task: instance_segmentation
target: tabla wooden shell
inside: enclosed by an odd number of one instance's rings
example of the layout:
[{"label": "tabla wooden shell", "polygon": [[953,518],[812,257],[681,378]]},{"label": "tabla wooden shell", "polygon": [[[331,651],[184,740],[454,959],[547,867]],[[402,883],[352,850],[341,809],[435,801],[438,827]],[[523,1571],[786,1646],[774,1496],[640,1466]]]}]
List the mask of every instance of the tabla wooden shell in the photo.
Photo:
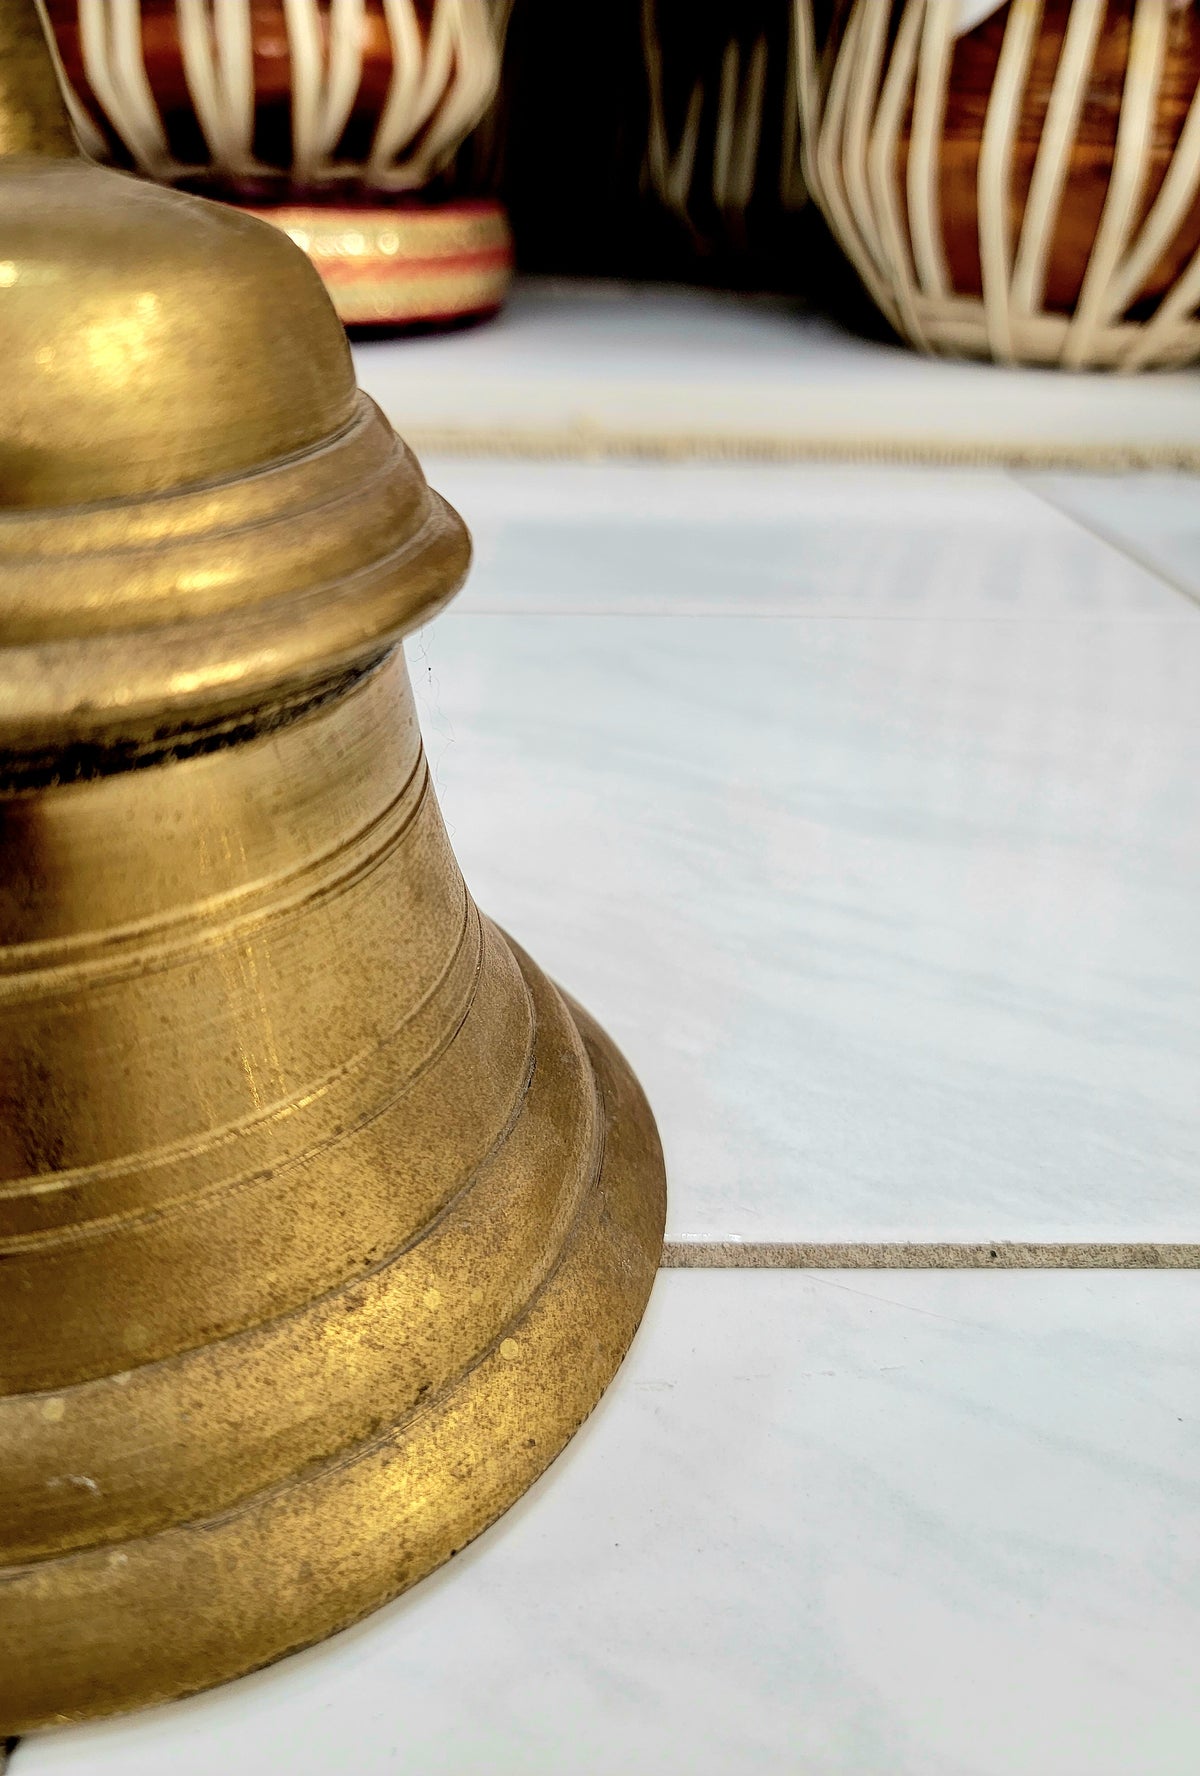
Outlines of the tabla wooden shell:
[{"label": "tabla wooden shell", "polygon": [[427,202],[419,195],[448,161],[492,99],[498,78],[499,50],[488,0],[47,0],[78,134],[91,153],[154,178],[258,208],[298,239],[321,269],[344,321],[368,324],[454,320],[498,306],[511,275],[512,246],[502,207],[492,199]]},{"label": "tabla wooden shell", "polygon": [[1080,368],[1176,365],[1200,356],[1200,18],[1190,0],[1010,0],[959,36],[957,0],[854,0],[838,5],[824,34],[815,27],[812,0],[797,0],[800,105],[809,185],[864,282],[898,331],[924,350]]}]

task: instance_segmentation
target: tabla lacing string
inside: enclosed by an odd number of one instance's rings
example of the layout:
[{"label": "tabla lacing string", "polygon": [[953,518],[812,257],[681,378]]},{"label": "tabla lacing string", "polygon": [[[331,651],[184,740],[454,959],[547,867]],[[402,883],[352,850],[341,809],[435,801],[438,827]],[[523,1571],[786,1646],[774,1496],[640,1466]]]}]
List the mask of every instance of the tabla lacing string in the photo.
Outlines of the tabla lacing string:
[{"label": "tabla lacing string", "polygon": [[[424,184],[489,105],[499,79],[499,54],[487,0],[434,0],[427,32],[423,32],[413,0],[383,0],[392,46],[392,77],[366,163],[372,182],[400,190]],[[292,171],[298,179],[313,183],[362,170],[333,161],[363,83],[366,30],[365,0],[281,0],[290,58],[292,87]],[[177,0],[176,12],[184,74],[193,107],[214,168],[231,176],[264,171],[253,155],[255,105],[251,0]],[[174,179],[209,169],[183,166],[173,157],[146,67],[140,0],[77,0],[85,78],[107,120],[141,170],[157,178]],[[92,125],[87,146],[102,145]],[[506,21],[508,0],[499,8]]]},{"label": "tabla lacing string", "polygon": [[458,143],[488,107],[499,78],[499,53],[487,10],[471,0],[458,0],[458,35],[453,34],[447,9],[435,17],[434,30],[442,20],[452,56],[452,78],[421,145],[421,161],[431,171],[444,163]]},{"label": "tabla lacing string", "polygon": [[[879,96],[888,19],[885,8],[864,11],[862,28],[855,36],[851,77],[847,83],[848,99],[843,116],[840,148],[846,196],[857,217],[864,246],[878,266],[884,259],[880,230],[880,216],[872,188],[872,170],[870,162],[870,125]],[[900,58],[894,58],[894,71]]]},{"label": "tabla lacing string", "polygon": [[1200,90],[1199,86],[1191,104],[1171,162],[1135,245],[1115,275],[1112,293],[1113,306],[1119,313],[1125,311],[1186,218],[1200,190]]},{"label": "tabla lacing string", "polygon": [[[69,79],[53,34],[49,35],[49,46],[70,121],[77,138],[85,153],[96,159],[104,159],[108,151],[108,144],[102,131],[98,128]],[[43,29],[49,30],[48,20],[38,1],[42,15]],[[0,1770],[3,1770],[2,1743],[0,1743]]]},{"label": "tabla lacing string", "polygon": [[176,0],[176,19],[185,76],[201,130],[213,162],[234,173],[255,171],[253,152],[254,98],[250,17],[238,0],[215,0],[211,8],[207,0]]},{"label": "tabla lacing string", "polygon": [[652,189],[666,208],[678,215],[689,228],[693,227],[688,207],[688,197],[693,180],[704,99],[704,85],[699,79],[694,82],[689,96],[684,125],[677,149],[671,151],[666,124],[662,51],[655,27],[654,0],[642,0],[640,17],[643,54],[648,83],[650,108],[644,171]]},{"label": "tabla lacing string", "polygon": [[82,56],[86,78],[108,120],[138,166],[153,177],[170,178],[180,171],[171,154],[162,121],[149,86],[142,50],[140,0],[79,0],[78,10]]},{"label": "tabla lacing string", "polygon": [[[766,35],[758,35],[743,62],[743,44],[732,36],[722,50],[716,93],[710,192],[715,207],[733,222],[744,217],[755,194],[763,132],[769,51]],[[664,58],[657,30],[654,0],[641,0],[641,38],[649,92],[649,116],[643,175],[662,204],[698,234],[691,211],[697,195],[699,140],[710,84],[699,74],[692,82],[678,142],[672,147],[666,120]],[[796,118],[786,94],[780,170],[780,193],[790,208],[795,205]],[[795,50],[789,42],[789,67]]]},{"label": "tabla lacing string", "polygon": [[1012,277],[1011,296],[1015,309],[1022,315],[1032,314],[1043,301],[1050,247],[1070,164],[1070,155],[1108,0],[1076,0],[1070,12],[1055,74],[1024,213]]},{"label": "tabla lacing string", "polygon": [[[985,0],[905,0],[901,9],[878,0],[850,0],[840,39],[819,51],[811,0],[794,0],[795,96],[807,183],[881,310],[914,342],[925,347],[1019,361],[1132,369],[1155,363],[1179,365],[1200,354],[1200,250],[1144,323],[1129,321],[1126,311],[1190,214],[1200,187],[1200,93],[1192,100],[1160,188],[1132,240],[1148,177],[1171,14],[1183,12],[1195,0],[1136,0],[1109,187],[1074,316],[1043,309],[1047,267],[1105,11],[1104,0],[1074,0],[1066,24],[1018,237],[1011,239],[1010,207],[1016,138],[1042,14],[1041,0],[1011,0],[980,147],[977,205],[983,299],[954,292],[945,256],[938,168],[955,38],[999,8]],[[903,208],[894,191],[900,129],[909,96],[917,14],[920,32]],[[881,85],[876,80],[874,50],[880,14],[899,24]],[[869,116],[868,178],[862,172],[864,117]]]},{"label": "tabla lacing string", "polygon": [[942,233],[938,184],[940,143],[943,129],[950,60],[954,45],[951,10],[943,6],[927,8],[923,21],[906,176],[906,194],[911,223],[915,267],[923,293],[944,301],[950,296],[951,286]]},{"label": "tabla lacing string", "polygon": [[[383,0],[395,47],[393,84],[377,128],[367,166],[372,182],[390,189],[409,189],[423,184],[486,108],[498,81],[498,54],[483,0],[436,0],[421,56],[419,22],[411,0]],[[399,66],[407,51],[409,68]]]},{"label": "tabla lacing string", "polygon": [[1013,245],[1010,230],[1009,207],[1014,152],[1022,97],[1026,85],[1041,16],[1041,0],[1012,0],[1001,46],[1000,55],[985,114],[977,174],[977,206],[983,311],[990,353],[999,362],[1012,363],[1016,356],[1012,325],[1011,282]]},{"label": "tabla lacing string", "polygon": [[766,39],[759,37],[748,59],[745,81],[741,79],[741,50],[736,38],[727,42],[722,60],[712,171],[712,195],[718,209],[743,216],[752,198],[761,135],[767,60]]},{"label": "tabla lacing string", "polygon": [[1090,360],[1093,338],[1113,320],[1110,291],[1139,208],[1149,166],[1158,95],[1166,46],[1167,12],[1160,0],[1136,0],[1130,39],[1126,79],[1122,93],[1112,170],[1102,214],[1073,318],[1063,349],[1063,363],[1077,369]]},{"label": "tabla lacing string", "polygon": [[[864,21],[858,8],[848,18],[841,52],[829,69],[828,86],[821,99],[815,149],[812,158],[814,193],[819,194],[830,223],[876,302],[893,325],[898,325],[895,292],[879,269],[863,228],[873,228],[875,217],[864,218],[855,210],[846,190],[841,152],[844,119],[856,59],[858,42]],[[810,6],[810,0],[797,0],[798,5]]]},{"label": "tabla lacing string", "polygon": [[[893,280],[902,327],[919,346],[928,346],[923,297],[905,224],[899,144],[901,129],[911,96],[914,109],[918,106],[923,80],[928,79],[929,67],[922,65],[920,53],[924,23],[919,0],[911,0],[897,35],[890,65],[882,85],[878,116],[870,144],[871,185],[875,195],[881,237],[886,243],[887,264],[895,269]],[[883,256],[877,263],[882,276]]]},{"label": "tabla lacing string", "polygon": [[804,178],[800,142],[800,107],[791,97],[797,90],[798,50],[794,9],[790,8],[788,14],[787,66],[784,88],[783,121],[781,136],[778,195],[783,208],[788,211],[801,209],[807,199],[807,186]]}]

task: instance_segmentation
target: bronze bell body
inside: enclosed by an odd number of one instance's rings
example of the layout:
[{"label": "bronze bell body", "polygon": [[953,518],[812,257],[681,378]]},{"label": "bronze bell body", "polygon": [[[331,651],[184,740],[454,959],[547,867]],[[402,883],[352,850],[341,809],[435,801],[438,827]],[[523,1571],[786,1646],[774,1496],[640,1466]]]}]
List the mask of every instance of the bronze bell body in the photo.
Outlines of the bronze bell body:
[{"label": "bronze bell body", "polygon": [[359,1617],[439,1565],[507,1507],[550,1462],[607,1386],[641,1315],[658,1261],[664,1210],[662,1158],[647,1104],[612,1043],[476,910],[449,848],[430,785],[398,639],[453,593],[467,567],[467,534],[355,382],[342,332],[306,258],[268,225],[76,159],[33,4],[0,0],[0,303],[6,352],[0,503],[0,1733],[105,1713],[191,1692],[266,1663]]}]

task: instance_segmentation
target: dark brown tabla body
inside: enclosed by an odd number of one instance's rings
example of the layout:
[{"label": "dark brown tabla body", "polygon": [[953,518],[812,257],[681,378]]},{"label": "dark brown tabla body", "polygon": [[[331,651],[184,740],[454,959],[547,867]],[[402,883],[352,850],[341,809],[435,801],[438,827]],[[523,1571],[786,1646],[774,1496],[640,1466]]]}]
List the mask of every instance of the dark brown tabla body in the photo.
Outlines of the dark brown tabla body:
[{"label": "dark brown tabla body", "polygon": [[85,143],[97,156],[150,177],[261,210],[310,252],[346,325],[425,328],[480,317],[498,308],[512,273],[512,242],[500,202],[462,188],[444,169],[493,94],[499,57],[486,0],[407,0],[385,7],[384,0],[307,0],[297,8],[278,0],[234,0],[197,18],[168,0],[144,0],[131,11],[109,9],[108,0],[49,0],[49,10]]},{"label": "dark brown tabla body", "polygon": [[[1069,314],[1077,303],[1109,186],[1117,141],[1117,124],[1128,63],[1134,0],[1110,0],[1070,155],[1070,170],[1047,261],[1045,306]],[[959,40],[951,66],[941,169],[946,250],[956,289],[977,296],[982,288],[976,195],[983,123],[1010,9],[1008,5]],[[1200,18],[1192,4],[1172,13],[1138,222],[1145,220],[1169,166],[1200,77]],[[1019,232],[1070,10],[1070,0],[1046,0],[1014,147],[1009,221],[1015,238]],[[1200,245],[1200,199],[1196,199],[1186,220],[1141,288],[1133,310],[1158,298],[1172,285]]]},{"label": "dark brown tabla body", "polygon": [[[205,181],[206,193],[245,197],[264,194],[264,184],[278,200],[311,195],[311,186],[293,179],[293,57],[283,0],[248,0],[254,98],[253,154],[257,162],[278,176],[239,177],[213,165]],[[213,155],[197,116],[184,59],[175,0],[141,0],[141,39],[147,75],[160,112],[171,153],[182,167],[196,168],[209,166]],[[347,187],[360,182],[395,68],[392,41],[381,0],[366,0],[362,34],[361,76],[351,115],[330,159],[346,169],[337,194],[341,203],[354,196]],[[131,166],[135,160],[91,83],[85,59],[78,0],[47,0],[47,9],[67,75],[105,141],[114,164]],[[433,0],[415,0],[423,40],[427,42]],[[330,13],[322,6],[318,18],[323,53],[329,50]]]},{"label": "dark brown tabla body", "polygon": [[[1069,171],[1049,249],[1043,302],[1047,309],[1071,314],[1078,300],[1109,188],[1129,53],[1134,0],[1109,0],[1071,150]],[[1002,7],[957,42],[951,64],[939,168],[944,246],[955,292],[978,296],[982,292],[978,203],[979,160],[985,120],[1012,4]],[[1137,222],[1139,228],[1157,195],[1171,161],[1200,78],[1200,18],[1191,4],[1172,14]],[[1048,0],[1041,13],[1030,73],[1022,98],[1011,166],[1009,217],[1011,239],[1018,238],[1073,0]],[[1157,301],[1179,276],[1200,244],[1200,196],[1173,240],[1149,273],[1130,310],[1134,314]],[[900,142],[901,172],[906,168],[912,106]]]}]

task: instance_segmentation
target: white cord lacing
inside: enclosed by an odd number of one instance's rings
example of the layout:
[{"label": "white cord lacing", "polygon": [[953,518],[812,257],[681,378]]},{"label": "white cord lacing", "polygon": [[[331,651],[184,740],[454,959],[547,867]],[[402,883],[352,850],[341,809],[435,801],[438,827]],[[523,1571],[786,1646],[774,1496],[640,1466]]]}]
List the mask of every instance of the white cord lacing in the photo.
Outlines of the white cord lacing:
[{"label": "white cord lacing", "polygon": [[[444,163],[489,104],[499,79],[499,55],[487,0],[434,0],[428,28],[424,33],[413,0],[384,0],[384,16],[392,43],[391,83],[364,164],[339,163],[334,157],[363,84],[366,22],[365,0],[282,0],[290,56],[292,99],[292,176],[305,185],[361,173],[374,187],[397,191],[419,187]],[[233,177],[271,173],[254,156],[255,109],[251,0],[176,0],[177,29],[188,92],[211,160],[203,167],[184,166],[172,156],[165,124],[145,65],[140,0],[77,0],[85,78],[111,127],[141,171],[164,180],[215,170]],[[102,144],[77,94],[67,95],[90,150]]]}]

